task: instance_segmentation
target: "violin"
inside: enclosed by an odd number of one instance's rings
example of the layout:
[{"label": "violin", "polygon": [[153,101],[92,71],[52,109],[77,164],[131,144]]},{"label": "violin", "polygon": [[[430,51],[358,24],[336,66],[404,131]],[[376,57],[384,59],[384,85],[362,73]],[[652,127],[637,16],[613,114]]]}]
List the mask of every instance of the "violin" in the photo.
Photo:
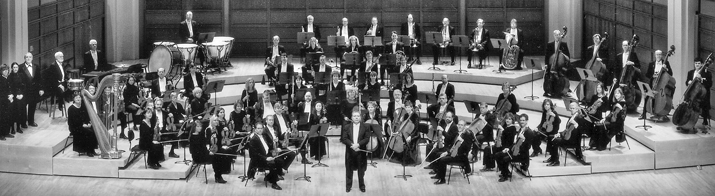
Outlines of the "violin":
[{"label": "violin", "polygon": [[557,118],[554,113],[550,112],[548,113],[547,114],[547,119],[542,126],[544,132],[549,133],[553,132],[554,128],[554,122],[555,118]]},{"label": "violin", "polygon": [[213,154],[217,152],[218,150],[218,142],[219,142],[217,138],[217,133],[213,132],[210,138],[210,144],[209,142],[210,147],[209,150],[210,154]]}]

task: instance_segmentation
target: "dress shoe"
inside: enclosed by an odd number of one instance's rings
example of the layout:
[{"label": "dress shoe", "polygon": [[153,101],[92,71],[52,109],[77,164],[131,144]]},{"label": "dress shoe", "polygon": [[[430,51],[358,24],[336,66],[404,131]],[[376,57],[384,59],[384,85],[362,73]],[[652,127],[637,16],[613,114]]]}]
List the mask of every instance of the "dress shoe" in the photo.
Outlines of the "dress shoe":
[{"label": "dress shoe", "polygon": [[365,187],[361,187],[359,188],[361,192],[366,192],[366,191]]},{"label": "dress shoe", "polygon": [[351,188],[346,188],[346,192],[350,192],[351,190]]},{"label": "dress shoe", "polygon": [[3,137],[10,138],[15,138],[15,136],[10,134],[6,135]]},{"label": "dress shoe", "polygon": [[543,161],[543,163],[551,163],[552,161],[552,159],[550,158],[548,159]]},{"label": "dress shoe", "polygon": [[23,134],[24,133],[23,130],[18,128],[17,131],[17,133]]},{"label": "dress shoe", "polygon": [[23,128],[28,128],[28,126],[24,124],[19,127]]},{"label": "dress shoe", "polygon": [[4,141],[5,140],[7,139],[3,136],[0,136],[0,140]]},{"label": "dress shoe", "polygon": [[506,177],[502,177],[497,181],[501,182],[504,182],[508,180],[510,178]]},{"label": "dress shoe", "polygon": [[300,162],[303,164],[313,164],[313,162],[310,162],[309,160],[305,159],[304,159]]},{"label": "dress shoe", "polygon": [[278,180],[284,180],[284,177],[282,176],[278,176]]},{"label": "dress shoe", "polygon": [[494,168],[484,168],[480,170],[481,172],[494,171]]},{"label": "dress shoe", "polygon": [[546,166],[560,166],[560,162],[558,161],[556,161],[554,162],[550,163]]},{"label": "dress shoe", "polygon": [[434,169],[430,166],[427,166],[422,169]]},{"label": "dress shoe", "polygon": [[436,185],[445,184],[445,180],[443,179],[439,179],[439,180],[433,183]]},{"label": "dress shoe", "polygon": [[222,178],[222,177],[219,177],[215,178],[215,180],[216,183],[220,183],[223,184],[228,182],[226,181]]},{"label": "dress shoe", "polygon": [[539,155],[540,154],[544,154],[541,152],[535,151],[529,156],[531,157],[535,157]]},{"label": "dress shoe", "polygon": [[430,171],[429,174],[432,175],[436,174],[436,172],[434,171]]},{"label": "dress shoe", "polygon": [[174,153],[169,153],[169,157],[176,158],[180,158],[180,156]]},{"label": "dress shoe", "polygon": [[120,138],[123,139],[127,139],[127,137],[123,132],[120,134]]},{"label": "dress shoe", "polygon": [[421,65],[422,64],[420,60],[421,59],[417,59],[417,60],[416,64],[419,65]]},{"label": "dress shoe", "polygon": [[94,157],[94,154],[90,153],[87,153],[87,156],[90,157]]},{"label": "dress shoe", "polygon": [[431,179],[438,179],[440,178],[436,176],[432,176],[432,177],[429,178]]},{"label": "dress shoe", "polygon": [[38,126],[37,124],[33,122],[34,123],[29,123],[29,126],[35,127],[39,127]]}]

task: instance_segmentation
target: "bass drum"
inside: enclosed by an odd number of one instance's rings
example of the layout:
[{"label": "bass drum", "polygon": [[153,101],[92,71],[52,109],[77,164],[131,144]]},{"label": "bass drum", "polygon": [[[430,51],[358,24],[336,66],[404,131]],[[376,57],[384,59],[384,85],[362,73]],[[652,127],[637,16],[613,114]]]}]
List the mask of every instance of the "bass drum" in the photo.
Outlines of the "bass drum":
[{"label": "bass drum", "polygon": [[160,46],[155,47],[151,54],[149,59],[148,66],[149,72],[156,72],[160,68],[164,68],[167,72],[171,70],[172,65],[178,64],[182,62],[182,55],[178,48],[170,46],[169,47],[162,45],[158,45]]}]

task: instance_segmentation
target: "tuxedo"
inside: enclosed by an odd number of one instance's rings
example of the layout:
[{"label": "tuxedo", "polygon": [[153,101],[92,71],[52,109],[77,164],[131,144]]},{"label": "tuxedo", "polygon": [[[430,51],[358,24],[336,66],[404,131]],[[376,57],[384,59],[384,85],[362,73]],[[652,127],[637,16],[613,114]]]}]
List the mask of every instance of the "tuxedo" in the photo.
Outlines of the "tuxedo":
[{"label": "tuxedo", "polygon": [[[56,100],[53,103],[63,104],[64,101],[62,99],[71,94],[71,91],[67,87],[67,80],[70,80],[69,75],[67,71],[70,67],[66,65],[61,65],[54,61],[43,71],[42,77],[44,85],[45,92]],[[65,89],[65,93],[57,86],[62,85]]]},{"label": "tuxedo", "polygon": [[[314,23],[313,26],[313,30],[314,36],[319,42],[322,37],[321,35],[319,26]],[[308,23],[302,25],[303,32],[308,32]]]},{"label": "tuxedo", "polygon": [[[161,92],[161,88],[160,79],[162,78],[156,78],[158,79],[151,80],[151,87],[152,95],[155,97],[162,97],[166,96],[163,94],[173,89],[172,81],[168,78],[164,77],[165,84],[164,87],[165,92]],[[193,81],[189,80],[189,83],[193,83]],[[198,78],[199,78],[198,74],[197,77]],[[185,80],[185,84],[186,86],[186,82]],[[197,82],[199,82],[198,79]]]},{"label": "tuxedo", "polygon": [[360,146],[357,148],[364,150],[369,141],[368,127],[361,123],[358,124],[359,127],[357,129],[358,135],[355,135],[355,126],[352,122],[343,126],[340,141],[346,146],[345,155],[346,179],[346,186],[349,190],[352,186],[353,176],[353,171],[356,170],[358,171],[358,177],[360,189],[365,187],[364,177],[367,167],[367,161],[366,152],[356,151],[350,148],[353,144],[357,144]]},{"label": "tuxedo", "polygon": [[[654,82],[653,79],[655,78],[654,75],[656,71],[655,69],[656,67],[656,63],[655,61],[648,64],[648,68],[646,72],[645,78],[649,80],[646,81],[650,81],[650,83]],[[666,60],[663,64],[664,67],[667,68],[667,71],[666,71],[672,78],[673,74],[672,69],[669,62],[667,61]],[[658,71],[660,71],[659,69]]]},{"label": "tuxedo", "polygon": [[[630,84],[629,82],[621,82],[620,80],[620,76],[621,76],[624,64],[623,59],[623,53],[619,53],[612,61],[612,63],[608,67],[609,73],[610,71],[610,76],[605,78],[612,78],[610,79],[616,78],[619,82],[623,83]],[[640,62],[637,53],[633,52],[631,52],[628,56],[628,57],[627,61],[631,61],[634,63],[633,68],[635,68],[636,72],[640,72]],[[633,79],[632,83],[636,83],[634,82],[637,81],[638,77],[634,76]],[[611,84],[612,82],[613,81],[607,80],[606,79],[606,84]]]},{"label": "tuxedo", "polygon": [[[383,28],[382,26],[378,24],[375,28],[375,37],[383,37]],[[369,31],[373,29],[373,25],[371,23],[367,28],[365,34],[365,36],[372,36],[372,34],[368,34],[368,30]]]},{"label": "tuxedo", "polygon": [[[407,47],[406,53],[410,59],[410,60],[414,58],[415,56],[419,59],[420,56],[421,58],[421,44],[416,44],[417,48]],[[421,28],[418,23],[415,22],[412,27],[412,33],[414,34],[414,38],[418,40],[422,40],[421,37]],[[405,35],[409,36],[409,30],[410,32],[409,24],[407,23],[402,23],[400,29],[400,35]],[[411,43],[407,43],[408,45]]]},{"label": "tuxedo", "polygon": [[[199,35],[198,29],[197,26],[199,25],[196,21],[192,20],[191,23],[191,30],[190,32],[189,25],[186,20],[185,20],[180,23],[180,30],[179,32],[181,37],[181,41],[179,42],[184,42],[190,38],[194,40],[194,41],[198,41]],[[191,34],[191,32],[193,32],[193,36],[189,34]]]},{"label": "tuxedo", "polygon": [[[455,95],[455,91],[454,87],[455,86],[450,83],[447,83],[446,89],[444,89],[444,93],[446,94],[448,100],[453,100]],[[441,83],[437,86],[435,94],[438,98],[443,89],[442,88],[444,87],[444,83]],[[449,105],[453,106],[454,105],[453,102]]]},{"label": "tuxedo", "polygon": [[106,71],[111,69],[110,65],[107,63],[107,59],[105,54],[101,51],[100,50],[96,50],[96,60],[97,64],[95,64],[95,59],[92,54],[92,50],[88,51],[83,54],[84,64],[84,70],[85,72],[98,71]]},{"label": "tuxedo", "polygon": [[[475,53],[479,56],[480,61],[480,65],[482,60],[486,58],[490,48],[490,36],[489,32],[486,28],[482,28],[481,34],[479,32],[476,27],[475,29],[473,29],[470,35],[470,44],[474,44],[477,39],[481,35],[481,37],[480,42],[475,44],[481,44],[484,48],[480,50]],[[468,61],[471,65],[471,61],[473,54],[476,52],[472,52],[469,48],[467,49],[470,55],[468,57]]]},{"label": "tuxedo", "polygon": [[[21,64],[19,72],[24,75],[25,82],[24,82],[26,90],[24,93],[25,101],[27,108],[27,123],[31,124],[35,124],[34,117],[37,102],[41,101],[41,96],[39,95],[39,91],[43,90],[42,70],[44,70],[40,64],[32,64],[32,68],[28,67],[31,62],[26,62]],[[28,125],[23,122],[22,125]]]},{"label": "tuxedo", "polygon": [[[549,66],[551,66],[551,61],[549,60],[552,55],[556,52],[555,43],[555,41],[551,41],[553,42],[549,42],[546,46],[546,55],[545,53],[546,64]],[[570,58],[570,54],[569,49],[567,43],[562,41],[561,43],[560,41],[559,47],[562,53],[568,57]],[[562,67],[562,70],[556,70],[563,73],[565,73],[567,67]]]},{"label": "tuxedo", "polygon": [[[446,29],[448,29],[448,35],[450,40],[448,45],[446,47],[447,51],[450,55],[451,57],[451,62],[454,63],[455,59],[455,49],[451,42],[455,41],[450,39],[456,34],[455,29],[452,25],[446,26],[442,25],[437,28],[437,32],[443,33],[442,32]],[[438,62],[439,54],[442,50],[439,45],[442,43],[438,43],[433,45],[433,53],[434,59],[433,64],[437,64]],[[443,40],[447,40],[447,38],[443,37]]]},{"label": "tuxedo", "polygon": [[[701,80],[703,86],[705,87],[706,91],[704,98],[702,98],[700,102],[702,110],[701,114],[704,118],[709,119],[710,117],[710,112],[711,104],[710,106],[711,97],[710,93],[711,93],[712,82],[713,78],[711,72],[706,69],[704,69],[701,73],[701,78],[702,76],[703,80]],[[687,84],[693,81],[693,78],[695,70],[692,70],[688,72],[686,82],[686,87],[687,89]]]}]

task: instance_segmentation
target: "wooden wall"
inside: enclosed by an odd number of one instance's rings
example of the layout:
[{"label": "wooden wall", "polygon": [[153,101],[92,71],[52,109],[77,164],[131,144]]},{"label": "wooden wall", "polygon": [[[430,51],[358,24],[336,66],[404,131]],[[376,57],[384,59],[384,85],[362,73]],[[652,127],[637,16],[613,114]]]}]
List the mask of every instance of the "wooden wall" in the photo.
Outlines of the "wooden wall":
[{"label": "wooden wall", "polygon": [[[228,12],[223,11],[224,0],[154,0],[146,2],[144,34],[145,38],[141,55],[146,58],[150,53],[152,42],[160,40],[178,41],[178,23],[184,19],[185,12],[189,10],[193,11],[194,17],[201,25],[201,32],[215,31],[219,35],[226,35],[236,38],[232,56],[262,56],[273,35],[280,35],[282,43],[291,54],[298,54],[300,48],[296,42],[296,32],[300,31],[300,27],[306,20],[307,15],[313,15],[317,24],[321,26],[321,33],[324,38],[320,43],[326,48],[326,37],[336,33],[335,27],[341,23],[341,18],[345,17],[349,19],[351,26],[355,27],[357,36],[362,38],[373,16],[377,17],[385,28],[383,32],[399,31],[400,24],[406,21],[407,14],[412,14],[416,21],[426,30],[434,30],[441,22],[444,17],[450,18],[451,25],[458,26],[459,22],[458,14],[459,0],[340,0],[336,1],[324,0],[252,0],[230,1]],[[505,28],[511,18],[517,18],[532,43],[527,44],[527,53],[541,54],[536,48],[544,44],[543,0],[467,0],[466,8],[467,14],[467,29],[475,28],[477,18],[485,18],[487,27],[493,32],[492,37],[504,37],[499,32]],[[423,55],[431,54],[431,47],[423,47]],[[229,21],[221,21],[226,14]],[[222,32],[226,24],[229,32]],[[328,48],[327,52],[332,53],[332,49]]]},{"label": "wooden wall", "polygon": [[75,56],[74,60],[69,62],[71,65],[77,67],[83,65],[82,54],[89,50],[89,39],[97,39],[99,43],[99,47],[102,48],[104,41],[104,28],[105,0],[28,0],[28,36],[30,49],[33,54],[35,63],[48,64],[54,61],[54,53],[58,51],[63,52],[66,60]]},{"label": "wooden wall", "polygon": [[[631,40],[633,34],[637,34],[640,39],[640,44],[636,49],[641,65],[641,69],[645,72],[647,68],[647,64],[654,60],[653,51],[658,50],[667,51],[667,5],[661,0],[589,0],[584,2],[584,20],[583,40],[584,46],[589,46],[593,44],[592,35],[596,33],[603,34],[604,31],[609,33],[610,36],[607,42],[611,54],[611,58],[615,58],[617,54],[622,52],[621,46],[621,42],[625,40]],[[593,51],[585,50],[582,52],[589,53]]]}]

